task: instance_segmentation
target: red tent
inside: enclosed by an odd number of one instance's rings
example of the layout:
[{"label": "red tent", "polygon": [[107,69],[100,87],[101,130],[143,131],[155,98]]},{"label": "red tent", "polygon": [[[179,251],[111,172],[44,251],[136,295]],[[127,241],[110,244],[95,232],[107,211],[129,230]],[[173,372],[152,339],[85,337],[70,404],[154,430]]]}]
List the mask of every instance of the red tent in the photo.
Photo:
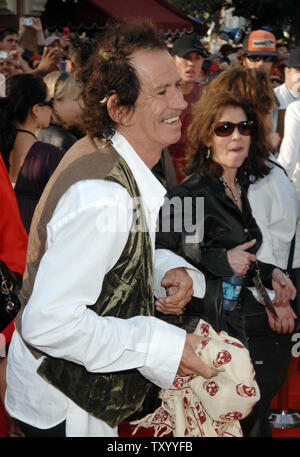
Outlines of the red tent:
[{"label": "red tent", "polygon": [[47,2],[45,10],[42,17],[44,24],[50,29],[68,26],[72,28],[77,28],[84,27],[91,28],[96,25],[99,27],[104,27],[107,21],[112,18],[117,19],[123,19],[137,17],[145,17],[149,18],[165,33],[188,33],[195,32],[201,35],[205,35],[207,30],[207,26],[199,23],[187,16],[165,0],[87,0],[74,2],[74,0],[52,0]]}]

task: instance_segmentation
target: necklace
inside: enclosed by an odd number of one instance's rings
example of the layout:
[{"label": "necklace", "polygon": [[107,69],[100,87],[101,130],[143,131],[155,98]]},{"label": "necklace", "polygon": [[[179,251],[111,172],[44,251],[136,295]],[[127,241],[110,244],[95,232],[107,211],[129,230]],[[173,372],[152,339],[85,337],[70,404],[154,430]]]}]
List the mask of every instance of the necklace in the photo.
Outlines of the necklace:
[{"label": "necklace", "polygon": [[34,133],[28,130],[24,129],[17,129],[16,128],[17,132],[21,132],[26,133],[31,135],[36,139],[38,139]]},{"label": "necklace", "polygon": [[238,182],[237,179],[238,178],[235,178],[235,182],[237,185],[239,190],[237,196],[234,195],[231,188],[230,187],[226,181],[221,177],[219,177],[219,179],[223,184],[225,188],[226,189],[227,189],[231,196],[234,201],[238,201],[238,199],[242,196],[242,192],[241,187]]}]

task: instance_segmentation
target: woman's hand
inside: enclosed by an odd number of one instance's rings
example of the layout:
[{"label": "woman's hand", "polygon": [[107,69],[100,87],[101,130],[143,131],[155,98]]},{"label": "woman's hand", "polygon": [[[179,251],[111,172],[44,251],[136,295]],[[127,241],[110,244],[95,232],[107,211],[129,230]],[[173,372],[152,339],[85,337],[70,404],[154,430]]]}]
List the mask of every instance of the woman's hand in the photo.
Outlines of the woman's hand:
[{"label": "woman's hand", "polygon": [[296,289],[293,284],[289,277],[281,270],[279,268],[275,268],[272,273],[272,286],[275,292],[275,297],[273,301],[274,306],[286,307],[290,305],[290,300],[294,300],[296,296]]},{"label": "woman's hand", "polygon": [[250,248],[256,243],[255,239],[237,246],[234,248],[227,251],[227,256],[229,264],[233,271],[236,276],[245,276],[249,267],[251,262],[256,262],[256,256],[246,251]]}]

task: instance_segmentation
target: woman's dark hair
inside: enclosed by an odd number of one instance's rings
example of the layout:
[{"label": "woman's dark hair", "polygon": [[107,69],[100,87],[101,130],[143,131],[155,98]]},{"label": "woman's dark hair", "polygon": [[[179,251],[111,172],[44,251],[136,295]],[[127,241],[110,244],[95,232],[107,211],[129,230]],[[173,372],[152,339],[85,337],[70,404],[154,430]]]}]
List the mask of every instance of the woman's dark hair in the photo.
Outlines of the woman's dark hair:
[{"label": "woman's dark hair", "polygon": [[6,95],[11,101],[14,107],[15,116],[15,120],[21,123],[25,122],[26,119],[32,108],[35,104],[42,103],[47,99],[47,87],[42,78],[33,75],[28,73],[15,75],[7,79],[6,84]]},{"label": "woman's dark hair", "polygon": [[[255,128],[251,138],[251,143],[248,156],[238,171],[237,176],[241,184],[247,185],[251,175],[254,181],[267,175],[270,169],[265,163],[269,156],[270,146],[268,142],[264,125],[261,114],[255,108],[249,99],[232,92],[224,92],[216,93],[215,88],[209,84],[199,101],[195,106],[192,122],[188,129],[187,136],[186,150],[187,166],[186,173],[189,174],[196,172],[200,172],[211,176],[218,177],[222,175],[223,170],[220,164],[213,161],[212,153],[207,159],[207,144],[209,139],[213,134],[213,130],[224,110],[227,106],[240,107],[245,113],[248,120],[252,120],[255,124]],[[210,84],[215,84],[216,79]]]},{"label": "woman's dark hair", "polygon": [[135,70],[129,61],[132,55],[136,50],[166,49],[164,39],[160,37],[156,28],[149,20],[136,20],[117,24],[110,28],[100,40],[99,47],[87,64],[77,76],[83,86],[83,99],[85,106],[83,117],[83,129],[90,137],[109,138],[115,133],[115,123],[110,117],[107,110],[107,101],[110,95],[116,93],[118,97],[118,104],[125,107],[129,110],[133,110],[140,91],[140,82]]},{"label": "woman's dark hair", "polygon": [[14,109],[11,101],[6,98],[0,98],[0,149],[3,160],[8,171],[9,171],[9,159],[10,151],[12,150],[16,136],[16,131],[14,115]]},{"label": "woman's dark hair", "polygon": [[232,92],[236,94],[240,94],[243,98],[246,98],[255,106],[256,110],[260,112],[264,115],[267,115],[273,109],[276,102],[276,98],[268,75],[262,70],[237,66],[221,72],[216,78],[214,82],[212,81],[213,77],[209,82],[210,86],[210,91],[215,91],[215,93],[228,92]]}]

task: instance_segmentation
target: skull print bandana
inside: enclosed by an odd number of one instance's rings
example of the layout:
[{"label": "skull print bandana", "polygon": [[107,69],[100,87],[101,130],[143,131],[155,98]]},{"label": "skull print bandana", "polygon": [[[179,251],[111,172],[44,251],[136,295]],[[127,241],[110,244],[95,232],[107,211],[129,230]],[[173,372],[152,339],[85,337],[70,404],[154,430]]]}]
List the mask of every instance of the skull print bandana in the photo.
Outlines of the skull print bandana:
[{"label": "skull print bandana", "polygon": [[161,407],[154,412],[137,421],[131,422],[132,425],[136,425],[133,434],[141,427],[148,428],[153,427],[155,436],[163,436],[172,433],[174,437],[241,437],[242,433],[239,421],[250,413],[254,405],[260,398],[259,388],[255,380],[255,372],[248,351],[239,340],[229,336],[226,332],[216,333],[210,325],[201,319],[194,333],[203,337],[195,352],[203,362],[217,369],[218,375],[209,379],[198,376],[176,376],[171,389],[164,389],[160,390]]}]

